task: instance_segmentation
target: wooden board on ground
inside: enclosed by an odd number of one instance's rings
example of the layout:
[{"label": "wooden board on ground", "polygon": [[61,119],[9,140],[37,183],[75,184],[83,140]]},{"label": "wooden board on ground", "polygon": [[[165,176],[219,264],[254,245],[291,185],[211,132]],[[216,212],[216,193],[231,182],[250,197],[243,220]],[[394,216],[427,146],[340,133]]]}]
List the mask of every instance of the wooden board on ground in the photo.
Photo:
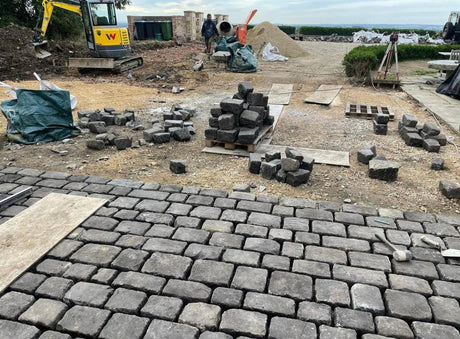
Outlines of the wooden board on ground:
[{"label": "wooden board on ground", "polygon": [[[350,167],[349,152],[325,150],[305,148],[296,148],[295,149],[301,152],[304,156],[314,158],[316,163],[337,166]],[[246,150],[240,149],[229,150],[219,146],[207,147],[202,150],[202,152],[216,154],[236,156],[249,157],[249,153]],[[264,154],[269,151],[279,151],[284,154],[286,146],[266,144],[259,144],[254,152]]]},{"label": "wooden board on ground", "polygon": [[92,198],[54,193],[51,193],[13,218],[0,225],[0,293],[10,284],[72,231],[108,201],[104,199]]},{"label": "wooden board on ground", "polygon": [[269,104],[272,105],[289,105],[291,96],[293,89],[293,84],[273,84],[270,91],[269,96]]},{"label": "wooden board on ground", "polygon": [[338,94],[342,88],[342,86],[340,85],[321,85],[314,93],[307,98],[305,100],[306,103],[318,104],[323,105],[330,105],[334,99]]}]

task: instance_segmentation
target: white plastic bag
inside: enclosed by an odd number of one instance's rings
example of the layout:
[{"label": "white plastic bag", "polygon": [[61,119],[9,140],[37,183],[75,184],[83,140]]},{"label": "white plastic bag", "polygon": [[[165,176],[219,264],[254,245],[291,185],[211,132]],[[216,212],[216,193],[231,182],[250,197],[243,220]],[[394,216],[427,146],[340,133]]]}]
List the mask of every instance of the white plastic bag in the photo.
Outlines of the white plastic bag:
[{"label": "white plastic bag", "polygon": [[289,59],[279,54],[279,52],[278,48],[272,45],[270,44],[272,43],[267,43],[267,44],[264,49],[262,59],[265,61],[286,61]]},{"label": "white plastic bag", "polygon": [[[63,90],[51,82],[50,82],[43,80],[41,80],[40,76],[35,72],[34,71],[34,75],[39,82],[40,84],[40,89],[43,90]],[[72,110],[76,107],[77,103],[77,98],[71,94],[70,93],[71,107]]]},{"label": "white plastic bag", "polygon": [[8,89],[4,91],[7,95],[8,95],[13,99],[17,99],[15,90],[18,89],[14,87],[3,82],[0,82],[0,86]]}]

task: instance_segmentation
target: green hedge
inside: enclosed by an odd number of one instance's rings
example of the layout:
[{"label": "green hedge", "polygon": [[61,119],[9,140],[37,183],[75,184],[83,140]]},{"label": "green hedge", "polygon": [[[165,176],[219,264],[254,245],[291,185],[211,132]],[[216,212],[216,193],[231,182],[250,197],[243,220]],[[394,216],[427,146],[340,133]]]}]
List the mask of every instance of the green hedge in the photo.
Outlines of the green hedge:
[{"label": "green hedge", "polygon": [[[345,55],[343,63],[347,77],[364,77],[368,75],[370,71],[376,69],[383,58],[388,45],[374,45],[372,46],[360,46],[355,48]],[[442,58],[439,52],[449,52],[453,49],[460,49],[460,45],[441,45],[437,46],[421,45],[398,44],[398,57],[399,61],[423,59],[438,59]]]},{"label": "green hedge", "polygon": [[296,32],[296,27],[294,26],[289,26],[281,25],[277,27],[285,33],[289,35],[297,33]]},{"label": "green hedge", "polygon": [[[342,36],[352,36],[354,32],[362,30],[369,30],[361,27],[330,27],[308,26],[302,26],[299,30],[300,34],[307,35],[327,35],[336,34]],[[431,36],[436,34],[440,32],[434,30],[412,29],[385,28],[384,28],[373,28],[374,31],[379,32],[385,32],[390,33],[395,31],[402,33],[410,33],[414,32],[420,35],[430,34]]]}]

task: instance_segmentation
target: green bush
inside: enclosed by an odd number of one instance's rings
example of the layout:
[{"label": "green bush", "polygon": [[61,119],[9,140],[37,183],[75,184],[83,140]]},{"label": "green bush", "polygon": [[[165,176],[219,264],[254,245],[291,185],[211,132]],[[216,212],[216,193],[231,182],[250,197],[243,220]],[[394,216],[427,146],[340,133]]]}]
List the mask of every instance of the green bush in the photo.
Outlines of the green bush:
[{"label": "green bush", "polygon": [[295,34],[296,30],[296,27],[294,26],[289,26],[281,25],[279,26],[278,27],[278,28],[288,35]]},{"label": "green bush", "polygon": [[[361,27],[331,27],[309,26],[302,26],[299,30],[300,34],[307,35],[330,35],[335,34],[343,36],[352,36],[354,32],[362,30],[369,30]],[[433,30],[411,29],[385,28],[375,28],[370,29],[381,33],[385,32],[388,33],[395,32],[406,33],[410,33],[414,32],[420,35],[430,34],[430,36],[434,35],[439,32]]]},{"label": "green bush", "polygon": [[[379,63],[383,58],[388,45],[373,45],[371,46],[359,46],[353,49],[344,57],[343,64],[345,68],[345,72],[348,77],[364,77],[368,75],[370,71],[376,69]],[[441,58],[438,52],[448,52],[454,49],[460,49],[460,45],[441,45],[437,46],[400,44],[398,47],[398,57],[399,61],[423,59],[437,59]]]}]

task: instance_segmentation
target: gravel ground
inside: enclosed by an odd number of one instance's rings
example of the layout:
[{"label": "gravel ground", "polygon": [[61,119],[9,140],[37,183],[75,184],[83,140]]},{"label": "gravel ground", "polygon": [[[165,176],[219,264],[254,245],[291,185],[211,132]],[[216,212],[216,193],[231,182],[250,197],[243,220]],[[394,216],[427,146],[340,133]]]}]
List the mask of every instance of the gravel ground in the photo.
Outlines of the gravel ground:
[{"label": "gravel ground", "polygon": [[[57,170],[111,177],[125,177],[155,182],[219,188],[229,190],[236,183],[254,183],[257,187],[254,191],[283,196],[297,196],[319,201],[324,200],[340,202],[347,198],[358,204],[451,214],[460,213],[459,202],[446,199],[438,192],[439,179],[460,181],[460,162],[453,146],[443,147],[440,154],[429,154],[423,150],[407,147],[397,134],[397,121],[405,113],[415,114],[421,122],[435,121],[403,92],[384,89],[379,91],[352,83],[344,76],[341,62],[345,53],[355,46],[349,43],[298,42],[308,53],[308,57],[289,60],[286,64],[260,62],[259,72],[252,74],[228,73],[209,61],[202,72],[191,71],[194,62],[191,53],[197,58],[203,46],[194,45],[155,51],[146,51],[142,54],[147,61],[145,69],[134,71],[130,80],[124,75],[98,74],[83,77],[75,73],[57,77],[43,76],[70,90],[80,100],[77,109],[92,109],[110,106],[120,110],[132,107],[139,111],[137,116],[146,123],[175,103],[197,107],[197,116],[193,118],[198,133],[189,144],[173,142],[162,146],[148,146],[120,152],[109,148],[102,152],[90,151],[84,146],[89,135],[85,134],[67,143],[53,143],[39,146],[11,147],[3,137],[3,148],[0,152],[2,164],[50,170]],[[316,165],[309,184],[296,188],[251,175],[247,170],[247,159],[201,153],[204,143],[204,131],[211,106],[235,92],[238,81],[252,81],[258,91],[268,93],[272,83],[294,83],[294,90],[290,105],[286,107],[273,136],[273,143],[292,146],[349,151],[352,166],[348,168]],[[367,166],[356,163],[356,152],[367,144],[376,144],[378,153],[401,164],[399,179],[392,184],[367,178]],[[388,136],[377,136],[372,133],[372,121],[344,118],[344,108],[347,102],[374,104],[392,107],[397,119],[390,123]],[[303,100],[321,84],[341,84],[344,88],[330,107],[303,104]],[[182,158],[187,161],[189,170],[187,174],[179,176],[169,172],[169,159]],[[430,170],[431,159],[438,156],[445,158],[448,170],[437,173]],[[114,127],[115,133],[132,135],[137,140],[142,133]],[[186,91],[176,96],[169,92],[173,85],[184,87]],[[51,152],[51,148],[69,151],[69,156],[63,157]],[[443,126],[444,132],[460,145],[460,138]],[[411,64],[410,71],[426,70],[426,62],[416,66]],[[30,88],[37,85],[30,82],[22,82],[14,85]],[[1,119],[0,128],[5,131],[5,120]],[[7,97],[1,92],[0,100]]]}]

